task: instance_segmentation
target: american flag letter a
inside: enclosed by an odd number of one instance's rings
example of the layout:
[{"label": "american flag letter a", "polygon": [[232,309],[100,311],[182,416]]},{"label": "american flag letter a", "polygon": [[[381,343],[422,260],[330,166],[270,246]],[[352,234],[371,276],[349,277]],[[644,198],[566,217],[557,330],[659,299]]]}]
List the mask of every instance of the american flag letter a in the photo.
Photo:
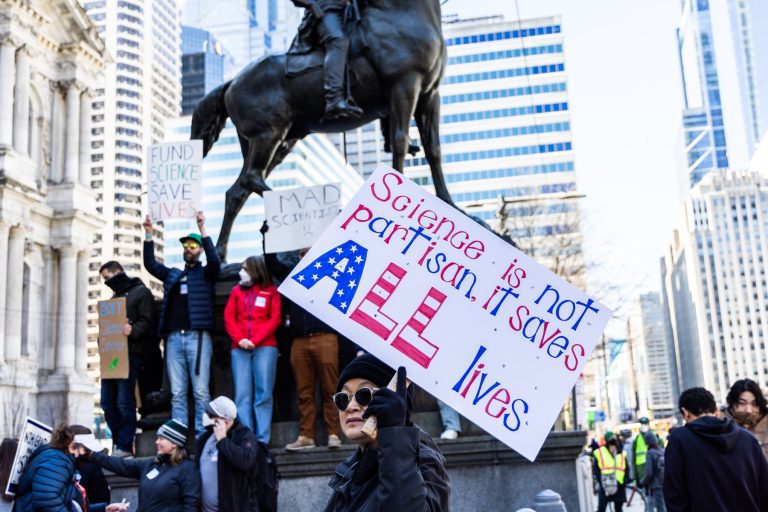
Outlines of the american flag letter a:
[{"label": "american flag letter a", "polygon": [[365,266],[367,255],[367,249],[359,244],[350,240],[328,251],[310,263],[291,278],[307,289],[311,289],[314,285],[326,277],[334,280],[337,284],[329,303],[345,315],[353,300]]}]

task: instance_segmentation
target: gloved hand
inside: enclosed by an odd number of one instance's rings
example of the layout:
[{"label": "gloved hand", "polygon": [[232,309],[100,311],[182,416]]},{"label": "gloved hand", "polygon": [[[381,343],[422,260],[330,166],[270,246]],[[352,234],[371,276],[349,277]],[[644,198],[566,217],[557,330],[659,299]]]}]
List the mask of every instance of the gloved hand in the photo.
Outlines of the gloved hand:
[{"label": "gloved hand", "polygon": [[385,388],[381,388],[375,393],[371,402],[363,415],[364,420],[373,415],[377,418],[377,427],[381,428],[406,425],[406,420],[410,417],[409,402],[407,398],[406,379],[406,372],[404,367],[399,367],[397,373],[397,387],[395,391]]}]

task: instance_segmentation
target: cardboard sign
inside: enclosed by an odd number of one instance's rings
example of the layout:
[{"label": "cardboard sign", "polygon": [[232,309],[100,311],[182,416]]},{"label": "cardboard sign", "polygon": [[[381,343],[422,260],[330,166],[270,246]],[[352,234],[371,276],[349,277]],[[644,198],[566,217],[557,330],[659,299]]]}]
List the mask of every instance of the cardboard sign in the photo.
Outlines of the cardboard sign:
[{"label": "cardboard sign", "polygon": [[150,217],[155,221],[178,218],[193,218],[202,205],[202,168],[203,152],[201,139],[180,142],[162,143],[149,146],[148,154],[148,192]]},{"label": "cardboard sign", "polygon": [[269,228],[265,241],[267,253],[290,251],[312,246],[324,230],[329,226],[340,210],[341,190],[340,184],[328,184],[309,187],[304,187],[275,191],[266,191],[263,196],[266,216]]},{"label": "cardboard sign", "polygon": [[482,226],[386,166],[380,166],[280,287],[280,292],[394,368],[405,365],[409,378],[525,457],[533,461],[613,312],[507,243]]},{"label": "cardboard sign", "polygon": [[34,419],[27,417],[21,434],[5,493],[9,495],[15,495],[17,490],[18,484],[23,471],[35,450],[40,446],[49,442],[51,438],[52,428]]},{"label": "cardboard sign", "polygon": [[99,323],[99,347],[101,379],[124,379],[129,377],[128,337],[123,334],[123,326],[128,323],[126,305],[126,299],[122,297],[98,302]]}]

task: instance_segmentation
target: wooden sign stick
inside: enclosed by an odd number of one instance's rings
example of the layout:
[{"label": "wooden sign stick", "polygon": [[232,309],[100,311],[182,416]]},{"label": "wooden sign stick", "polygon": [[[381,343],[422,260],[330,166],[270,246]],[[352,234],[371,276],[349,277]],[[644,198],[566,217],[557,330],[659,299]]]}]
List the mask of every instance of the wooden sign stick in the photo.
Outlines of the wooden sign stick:
[{"label": "wooden sign stick", "polygon": [[[362,429],[360,430],[373,440],[376,440],[377,436],[377,420],[375,416],[370,416],[365,423]],[[386,388],[392,391],[397,391],[397,371],[395,373],[390,381]],[[406,378],[406,388],[411,385],[411,381]]]}]

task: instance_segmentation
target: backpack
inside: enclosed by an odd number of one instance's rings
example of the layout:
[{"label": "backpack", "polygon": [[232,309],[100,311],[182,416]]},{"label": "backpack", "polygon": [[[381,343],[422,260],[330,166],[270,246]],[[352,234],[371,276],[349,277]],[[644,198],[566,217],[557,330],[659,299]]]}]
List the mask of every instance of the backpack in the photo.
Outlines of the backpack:
[{"label": "backpack", "polygon": [[279,476],[276,463],[273,455],[270,451],[266,444],[258,441],[256,462],[251,475],[255,490],[260,512],[277,512]]},{"label": "backpack", "polygon": [[618,491],[618,482],[616,478],[615,472],[610,474],[601,474],[601,483],[605,496],[608,497],[615,495]]}]

